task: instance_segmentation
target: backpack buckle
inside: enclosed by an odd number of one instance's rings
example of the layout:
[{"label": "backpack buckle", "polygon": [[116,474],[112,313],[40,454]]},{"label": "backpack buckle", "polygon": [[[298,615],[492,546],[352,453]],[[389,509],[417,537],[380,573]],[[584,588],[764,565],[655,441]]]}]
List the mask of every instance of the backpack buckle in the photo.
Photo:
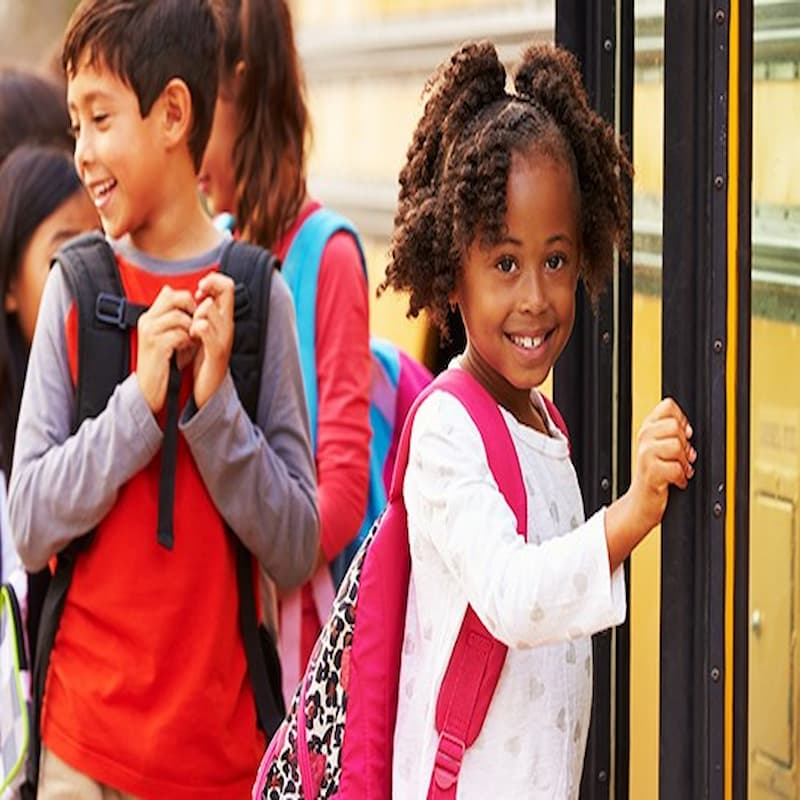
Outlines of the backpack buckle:
[{"label": "backpack buckle", "polygon": [[467,743],[443,730],[440,734],[434,762],[433,779],[439,789],[447,791],[457,783]]},{"label": "backpack buckle", "polygon": [[97,295],[95,310],[95,315],[98,320],[107,324],[115,325],[124,331],[127,327],[125,318],[126,298],[107,293],[102,292]]}]

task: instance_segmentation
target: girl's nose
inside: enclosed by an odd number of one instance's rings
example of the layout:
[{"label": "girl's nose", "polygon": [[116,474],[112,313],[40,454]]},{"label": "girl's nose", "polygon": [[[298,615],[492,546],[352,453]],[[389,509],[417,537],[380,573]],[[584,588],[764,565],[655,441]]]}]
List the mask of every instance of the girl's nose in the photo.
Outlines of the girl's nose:
[{"label": "girl's nose", "polygon": [[534,268],[530,268],[525,270],[519,285],[520,293],[519,298],[520,310],[532,313],[536,313],[540,311],[545,307],[547,303],[545,282],[540,270]]}]

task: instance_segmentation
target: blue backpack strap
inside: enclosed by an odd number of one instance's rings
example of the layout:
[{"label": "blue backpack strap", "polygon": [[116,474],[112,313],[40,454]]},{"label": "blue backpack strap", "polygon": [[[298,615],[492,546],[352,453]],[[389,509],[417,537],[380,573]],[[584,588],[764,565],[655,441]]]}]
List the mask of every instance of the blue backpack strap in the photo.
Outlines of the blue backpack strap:
[{"label": "blue backpack strap", "polygon": [[332,236],[339,231],[345,231],[352,236],[358,248],[366,278],[366,264],[362,247],[356,229],[347,219],[328,209],[320,208],[313,212],[304,222],[295,236],[283,262],[282,274],[290,289],[294,300],[299,344],[301,367],[311,427],[312,449],[316,452],[317,440],[318,394],[315,346],[317,289],[321,259],[325,247]]}]

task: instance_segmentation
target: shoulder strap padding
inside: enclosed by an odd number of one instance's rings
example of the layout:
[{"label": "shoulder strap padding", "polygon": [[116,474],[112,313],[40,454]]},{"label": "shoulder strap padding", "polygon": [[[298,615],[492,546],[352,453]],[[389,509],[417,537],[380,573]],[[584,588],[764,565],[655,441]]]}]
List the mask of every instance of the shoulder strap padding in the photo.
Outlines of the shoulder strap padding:
[{"label": "shoulder strap padding", "polygon": [[118,327],[102,322],[96,318],[95,311],[98,294],[104,293],[125,297],[114,252],[105,237],[100,232],[90,232],[71,240],[58,251],[54,258],[60,265],[69,290],[76,304],[78,319],[78,349],[75,416],[72,430],[77,430],[83,420],[97,416],[105,407],[116,386],[126,378],[130,368],[130,345],[128,332]]},{"label": "shoulder strap padding", "polygon": [[251,419],[255,421],[268,322],[272,273],[280,264],[274,255],[260,247],[233,240],[223,251],[221,259],[221,271],[230,276],[237,286],[236,293],[234,341],[229,368],[241,402]]}]

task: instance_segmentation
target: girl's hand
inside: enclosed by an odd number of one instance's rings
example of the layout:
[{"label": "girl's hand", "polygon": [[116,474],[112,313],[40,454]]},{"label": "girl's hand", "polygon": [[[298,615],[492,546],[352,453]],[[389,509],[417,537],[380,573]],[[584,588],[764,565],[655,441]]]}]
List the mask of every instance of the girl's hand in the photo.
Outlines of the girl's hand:
[{"label": "girl's hand", "polygon": [[606,513],[606,534],[612,571],[623,561],[644,536],[661,521],[666,507],[670,484],[685,489],[694,473],[694,465],[697,455],[690,442],[693,431],[684,413],[673,399],[667,398],[660,402],[645,420],[639,430],[635,473],[629,490],[609,507]]},{"label": "girl's hand", "polygon": [[220,386],[228,369],[229,361],[233,343],[234,325],[234,282],[230,277],[215,271],[202,278],[198,285],[194,298],[197,303],[189,332],[194,339],[201,343],[194,361],[194,398],[197,409],[201,408]]},{"label": "girl's hand", "polygon": [[152,305],[139,319],[137,325],[137,359],[136,376],[141,391],[153,414],[157,414],[164,405],[169,377],[169,364],[172,354],[177,351],[179,364],[185,359],[185,354],[192,351],[193,345],[189,335],[196,304],[189,291],[176,291],[165,285],[161,290]]}]

